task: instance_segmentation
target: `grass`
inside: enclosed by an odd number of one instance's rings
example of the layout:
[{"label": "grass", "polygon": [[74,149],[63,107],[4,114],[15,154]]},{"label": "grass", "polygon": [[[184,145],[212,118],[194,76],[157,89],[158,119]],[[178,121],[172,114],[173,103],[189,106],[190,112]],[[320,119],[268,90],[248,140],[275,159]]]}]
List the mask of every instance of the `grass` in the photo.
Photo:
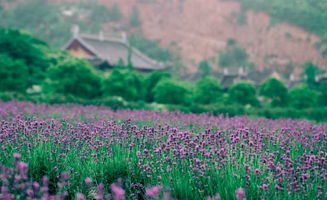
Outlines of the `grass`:
[{"label": "grass", "polygon": [[[93,179],[92,192],[100,182],[106,185],[105,190],[109,192],[109,185],[121,178],[128,196],[138,191],[140,199],[146,198],[144,195],[144,187],[154,185],[163,185],[166,189],[171,187],[173,198],[196,200],[217,194],[223,199],[235,199],[235,190],[241,187],[246,189],[247,199],[259,199],[263,197],[267,199],[315,199],[318,193],[317,186],[327,188],[326,180],[321,179],[318,173],[322,171],[310,169],[306,171],[311,177],[298,192],[290,192],[286,190],[293,179],[299,179],[302,174],[287,174],[280,180],[276,179],[276,175],[265,163],[265,156],[272,157],[274,165],[286,166],[288,164],[281,157],[286,154],[294,163],[293,167],[301,167],[300,158],[306,154],[312,154],[319,155],[326,143],[325,139],[318,142],[316,146],[306,146],[293,136],[284,140],[279,130],[266,135],[262,131],[262,138],[253,130],[248,130],[249,137],[242,136],[236,144],[232,143],[231,136],[236,133],[234,129],[221,129],[221,135],[211,140],[201,139],[208,136],[200,136],[204,131],[203,127],[195,123],[179,124],[175,134],[167,134],[159,132],[163,126],[153,121],[123,121],[114,125],[98,123],[82,124],[88,120],[86,116],[70,121],[55,121],[53,132],[46,133],[46,125],[27,134],[24,128],[13,134],[12,141],[0,150],[0,164],[9,167],[14,167],[13,153],[21,153],[23,161],[29,164],[29,177],[35,181],[41,181],[43,176],[47,176],[50,181],[50,192],[54,194],[59,190],[57,184],[63,172],[70,172],[69,186],[66,186],[70,199],[74,198],[77,191],[88,195],[91,200],[90,189],[83,184],[85,178],[89,177]],[[191,141],[199,141],[193,145],[202,145],[201,148],[187,146],[186,137],[182,139],[176,138],[176,145],[172,148],[159,154],[154,153],[155,149],[169,143],[177,135],[184,132],[189,136]],[[179,160],[178,147],[194,153]],[[250,140],[263,146],[264,150],[258,150],[256,146],[250,146]],[[283,191],[276,191],[275,187],[277,183],[286,189]],[[214,152],[216,146],[221,146],[226,152]],[[311,131],[302,132],[303,137],[310,137]],[[267,191],[260,188],[264,183],[269,184]],[[143,187],[130,187],[134,183],[142,184]],[[214,153],[214,156],[206,156],[203,151]],[[218,145],[209,145],[210,142],[215,142],[224,141]],[[198,159],[202,162],[196,165],[193,159]],[[258,169],[261,174],[255,174],[254,169]],[[252,169],[250,173],[246,171],[247,166]],[[149,152],[147,156],[145,152],[146,148]],[[212,129],[218,129],[215,124]]]}]

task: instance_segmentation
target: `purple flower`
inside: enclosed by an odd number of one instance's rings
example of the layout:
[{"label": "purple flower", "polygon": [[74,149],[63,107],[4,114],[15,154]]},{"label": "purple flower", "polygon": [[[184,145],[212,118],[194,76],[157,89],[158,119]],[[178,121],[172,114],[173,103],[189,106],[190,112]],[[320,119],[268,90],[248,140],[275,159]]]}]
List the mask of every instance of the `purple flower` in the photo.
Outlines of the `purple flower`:
[{"label": "purple flower", "polygon": [[85,183],[89,188],[91,186],[92,180],[91,178],[87,177],[87,179],[86,177],[84,181]]},{"label": "purple flower", "polygon": [[85,196],[81,193],[77,193],[76,198],[78,200],[85,200]]},{"label": "purple flower", "polygon": [[15,161],[19,161],[21,157],[21,154],[17,153],[14,153],[14,157]]},{"label": "purple flower", "polygon": [[69,178],[69,173],[67,172],[65,172],[61,174],[61,180],[63,181],[67,181]]},{"label": "purple flower", "polygon": [[245,191],[243,188],[238,188],[235,193],[236,197],[237,200],[246,200]]},{"label": "purple flower", "polygon": [[163,187],[161,186],[151,186],[153,187],[149,187],[146,189],[146,193],[145,195],[150,198],[154,198],[158,196],[159,196],[162,191]]},{"label": "purple flower", "polygon": [[114,200],[125,200],[125,191],[118,185],[114,183],[115,184],[111,184],[110,187],[111,190],[113,194],[114,192],[114,197],[113,195]]}]

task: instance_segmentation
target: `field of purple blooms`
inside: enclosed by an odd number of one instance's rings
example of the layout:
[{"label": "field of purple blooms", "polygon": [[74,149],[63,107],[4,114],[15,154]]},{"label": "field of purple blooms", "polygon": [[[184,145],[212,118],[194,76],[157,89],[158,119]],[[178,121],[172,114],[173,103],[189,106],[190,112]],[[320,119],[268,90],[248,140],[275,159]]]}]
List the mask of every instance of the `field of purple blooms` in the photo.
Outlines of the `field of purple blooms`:
[{"label": "field of purple blooms", "polygon": [[317,124],[302,120],[280,119],[282,120],[255,119],[243,116],[230,118],[209,116],[205,114],[199,115],[188,115],[180,113],[123,110],[115,111],[102,107],[71,105],[38,105],[22,102],[0,103],[0,199],[79,199],[112,199],[116,200],[131,199],[159,199],[224,200],[235,199],[239,200],[252,199],[327,199],[327,124]]}]

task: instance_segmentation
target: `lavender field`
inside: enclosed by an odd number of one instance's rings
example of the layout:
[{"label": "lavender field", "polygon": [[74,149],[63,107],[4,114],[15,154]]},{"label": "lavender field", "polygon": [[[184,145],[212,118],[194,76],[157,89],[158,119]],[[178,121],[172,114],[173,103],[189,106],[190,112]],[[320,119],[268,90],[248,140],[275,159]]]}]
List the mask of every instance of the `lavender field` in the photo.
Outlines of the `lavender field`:
[{"label": "lavender field", "polygon": [[275,121],[264,119],[255,119],[248,117],[238,117],[228,118],[205,115],[188,115],[180,113],[123,110],[115,112],[104,107],[85,107],[77,105],[38,105],[21,102],[0,103],[0,199],[79,199],[113,199],[117,200],[130,199],[185,199],[198,200],[235,199],[239,200],[250,199],[327,199],[327,139],[326,135],[327,124],[317,124],[302,120],[293,120],[283,119]]}]

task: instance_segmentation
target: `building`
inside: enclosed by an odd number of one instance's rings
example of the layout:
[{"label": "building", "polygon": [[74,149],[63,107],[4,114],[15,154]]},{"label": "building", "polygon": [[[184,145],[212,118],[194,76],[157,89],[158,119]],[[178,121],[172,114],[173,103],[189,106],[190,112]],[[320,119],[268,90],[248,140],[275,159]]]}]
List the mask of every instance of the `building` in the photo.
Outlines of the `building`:
[{"label": "building", "polygon": [[156,61],[148,57],[136,49],[130,46],[127,41],[126,36],[124,36],[121,38],[112,38],[104,36],[103,33],[99,33],[99,35],[81,34],[80,35],[78,27],[73,27],[73,37],[69,41],[62,49],[66,50],[75,57],[88,59],[93,65],[99,69],[109,69],[113,68],[118,65],[126,65],[131,64],[134,69],[145,72],[156,70],[163,70],[167,67],[162,63]]}]

